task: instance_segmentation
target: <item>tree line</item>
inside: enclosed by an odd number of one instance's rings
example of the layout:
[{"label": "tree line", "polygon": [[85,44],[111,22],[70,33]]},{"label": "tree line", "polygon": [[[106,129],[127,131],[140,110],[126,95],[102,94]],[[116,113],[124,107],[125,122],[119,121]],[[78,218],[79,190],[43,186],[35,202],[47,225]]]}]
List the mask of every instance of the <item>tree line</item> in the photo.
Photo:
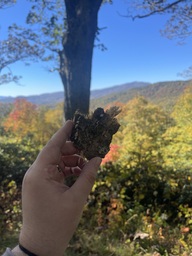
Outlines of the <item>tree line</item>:
[{"label": "tree line", "polygon": [[[177,249],[179,239],[189,245],[182,247],[182,252],[189,251],[192,245],[189,239],[190,237],[192,209],[192,135],[192,92],[190,86],[179,98],[170,114],[162,108],[148,101],[143,97],[137,97],[124,104],[116,102],[122,110],[118,117],[121,126],[119,132],[114,136],[110,151],[104,159],[94,188],[89,198],[79,230],[72,241],[69,251],[78,252],[90,249],[87,243],[83,242],[82,237],[88,238],[94,229],[96,234],[103,239],[103,243],[107,242],[104,238],[102,232],[106,233],[106,237],[114,239],[120,243],[122,239],[132,246],[131,241],[134,240],[139,230],[149,235],[148,239],[140,242],[140,248],[134,249],[137,256],[144,246],[149,252],[152,244],[162,247],[165,252],[159,255],[166,255],[166,250],[170,253]],[[3,105],[0,106],[4,111],[2,115],[0,127],[0,164],[1,168],[0,177],[1,201],[0,205],[1,231],[2,238],[8,230],[19,230],[21,214],[20,201],[21,183],[24,174],[35,159],[39,151],[56,130],[60,128],[63,122],[62,113],[64,105],[58,104],[54,109],[43,106],[39,107],[22,99],[20,99],[5,109]],[[173,244],[168,237],[174,230],[179,230]],[[161,236],[170,241],[167,245]],[[184,234],[180,231],[184,229],[188,231]],[[81,241],[80,248],[76,245]],[[108,250],[105,255],[110,255]]]}]

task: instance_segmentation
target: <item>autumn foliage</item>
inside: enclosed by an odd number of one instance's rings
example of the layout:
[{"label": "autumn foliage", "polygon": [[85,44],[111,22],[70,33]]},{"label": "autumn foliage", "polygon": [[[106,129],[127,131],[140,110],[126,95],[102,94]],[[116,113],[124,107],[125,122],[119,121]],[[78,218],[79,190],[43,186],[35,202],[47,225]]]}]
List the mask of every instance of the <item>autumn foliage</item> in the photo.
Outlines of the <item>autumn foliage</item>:
[{"label": "autumn foliage", "polygon": [[119,148],[120,146],[116,144],[111,144],[110,146],[110,150],[102,161],[102,165],[106,165],[104,164],[111,162],[116,162],[118,158],[119,154]]},{"label": "autumn foliage", "polygon": [[[98,177],[87,203],[80,226],[71,243],[66,255],[115,255],[119,256],[128,255],[167,255],[189,255],[192,250],[191,234],[192,230],[192,121],[192,93],[189,89],[180,97],[171,112],[167,112],[163,108],[151,103],[142,97],[137,97],[121,106],[122,111],[117,118],[121,125],[120,130],[114,136],[109,152],[103,160],[101,168],[98,173]],[[64,107],[60,104],[52,108],[44,106],[37,106],[19,98],[7,111],[3,108],[0,126],[0,199],[0,211],[1,225],[0,236],[4,237],[5,230],[10,232],[19,229],[21,213],[20,204],[20,193],[22,177],[34,160],[40,150],[47,141],[61,126],[63,122],[62,113]]]},{"label": "autumn foliage", "polygon": [[4,122],[4,127],[5,131],[10,131],[15,134],[17,134],[18,137],[23,137],[27,135],[30,131],[29,129],[31,129],[32,132],[35,125],[35,124],[37,112],[37,107],[33,104],[29,102],[28,102],[24,99],[20,99],[16,100],[13,106],[13,108],[11,112]]}]

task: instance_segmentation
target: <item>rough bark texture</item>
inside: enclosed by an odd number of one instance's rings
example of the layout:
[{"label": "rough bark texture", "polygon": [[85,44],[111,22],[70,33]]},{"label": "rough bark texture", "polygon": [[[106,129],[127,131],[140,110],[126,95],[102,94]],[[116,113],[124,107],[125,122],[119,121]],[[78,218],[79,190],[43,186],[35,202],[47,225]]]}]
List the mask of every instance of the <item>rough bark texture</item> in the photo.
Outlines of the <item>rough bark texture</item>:
[{"label": "rough bark texture", "polygon": [[78,112],[75,113],[74,118],[74,122],[75,124],[72,131],[71,138],[70,138],[76,148],[81,151],[82,155],[89,160],[94,157],[98,156],[102,158],[109,152],[110,148],[110,144],[112,140],[113,135],[117,132],[120,126],[116,118],[116,116],[122,111],[118,107],[114,106],[105,111],[101,108],[97,108],[91,115],[84,115]]},{"label": "rough bark texture", "polygon": [[97,29],[97,20],[98,12],[102,2],[102,0],[94,0],[90,1],[84,0],[65,0],[67,20],[67,31],[63,39],[63,50],[59,53],[60,59],[60,76],[64,85],[65,95],[65,103],[64,107],[65,115],[65,119],[72,119],[73,116],[76,110],[78,110],[82,113],[87,114],[89,110],[90,89],[91,77],[92,61],[94,42],[95,36]]}]

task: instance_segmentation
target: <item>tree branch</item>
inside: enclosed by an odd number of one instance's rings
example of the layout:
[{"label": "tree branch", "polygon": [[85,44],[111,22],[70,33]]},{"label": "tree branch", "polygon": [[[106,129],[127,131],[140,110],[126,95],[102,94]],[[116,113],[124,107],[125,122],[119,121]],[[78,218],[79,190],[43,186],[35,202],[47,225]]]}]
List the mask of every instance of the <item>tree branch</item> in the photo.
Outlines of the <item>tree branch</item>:
[{"label": "tree branch", "polygon": [[16,0],[1,0],[0,5],[0,9],[5,9],[9,8],[15,4],[16,2]]},{"label": "tree branch", "polygon": [[182,2],[184,2],[187,0],[178,0],[174,2],[169,4],[168,5],[157,10],[155,10],[143,15],[139,15],[131,16],[133,15],[125,16],[123,17],[131,17],[133,21],[134,20],[137,18],[144,18],[148,17],[157,13],[161,13],[164,12],[169,9],[172,8],[172,7],[177,5]]}]

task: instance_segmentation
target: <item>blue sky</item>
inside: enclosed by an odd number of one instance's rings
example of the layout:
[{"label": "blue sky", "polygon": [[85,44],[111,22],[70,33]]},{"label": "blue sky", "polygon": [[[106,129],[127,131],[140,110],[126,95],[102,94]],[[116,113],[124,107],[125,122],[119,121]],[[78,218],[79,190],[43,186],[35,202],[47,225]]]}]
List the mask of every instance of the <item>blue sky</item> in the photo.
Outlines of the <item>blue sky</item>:
[{"label": "blue sky", "polygon": [[[91,90],[99,89],[134,81],[141,81],[154,83],[162,81],[180,80],[184,78],[178,76],[178,73],[183,71],[192,65],[191,54],[192,38],[187,38],[184,45],[178,44],[178,40],[170,40],[160,35],[160,30],[164,28],[167,17],[166,15],[157,15],[143,19],[132,20],[121,16],[127,13],[127,6],[125,0],[114,0],[113,5],[103,5],[99,13],[99,27],[107,27],[100,33],[100,42],[107,46],[107,51],[103,52],[96,48],[94,51],[92,71],[92,77]],[[21,85],[17,85],[13,83],[0,86],[0,96],[32,95],[50,92],[62,91],[63,87],[58,73],[48,73],[46,63],[33,63],[27,67],[22,63],[18,62],[10,67],[13,73],[24,77],[20,80]],[[25,18],[23,10],[25,9],[25,0],[19,0],[20,5],[4,10],[0,10],[1,39],[6,31],[6,27],[16,21],[22,22]]]}]

